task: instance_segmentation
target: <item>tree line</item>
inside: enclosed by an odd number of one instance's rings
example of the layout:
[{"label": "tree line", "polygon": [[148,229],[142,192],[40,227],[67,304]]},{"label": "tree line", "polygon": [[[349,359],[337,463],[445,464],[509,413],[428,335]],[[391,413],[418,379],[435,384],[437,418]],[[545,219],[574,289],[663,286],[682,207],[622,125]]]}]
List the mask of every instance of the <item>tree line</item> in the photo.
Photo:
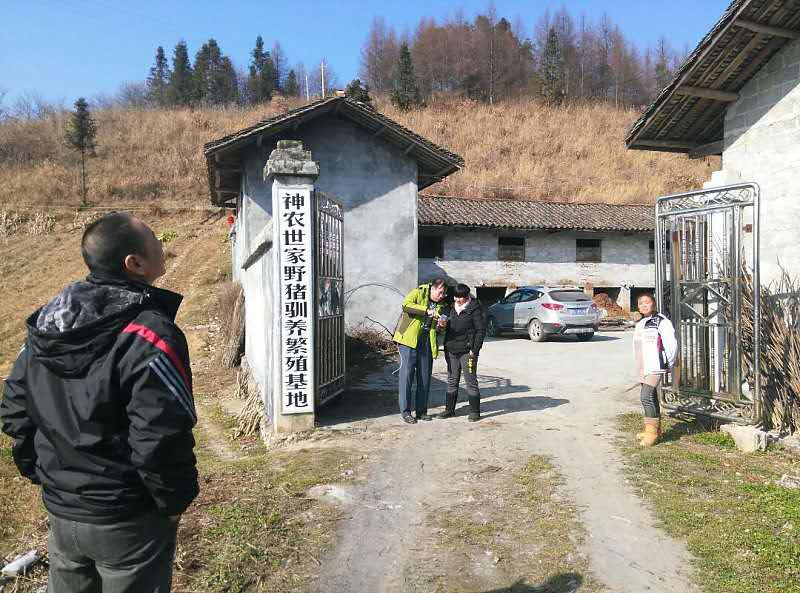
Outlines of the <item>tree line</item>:
[{"label": "tree line", "polygon": [[554,103],[579,100],[609,101],[619,105],[640,105],[648,103],[668,82],[689,51],[675,51],[663,35],[654,46],[642,49],[626,38],[620,28],[606,15],[594,22],[583,16],[576,18],[565,7],[554,13],[545,12],[528,35],[520,18],[513,23],[505,18],[499,18],[491,7],[485,14],[479,14],[469,21],[459,14],[441,22],[425,18],[420,20],[413,34],[402,38],[381,18],[374,19],[361,52],[360,78],[376,92],[396,94],[399,86],[409,85],[402,75],[402,69],[413,70],[415,91],[420,102],[433,93],[455,94],[490,103],[520,96],[537,96]]},{"label": "tree line", "polygon": [[[301,62],[289,68],[288,59],[279,42],[275,42],[270,50],[266,48],[263,38],[259,35],[250,54],[249,66],[246,71],[237,70],[230,57],[226,56],[215,39],[211,38],[198,50],[192,63],[186,41],[180,41],[175,45],[170,63],[162,46],[158,47],[144,87],[139,94],[138,100],[134,98],[128,102],[140,102],[159,107],[180,107],[204,105],[256,104],[270,101],[275,94],[292,97],[319,95],[324,83],[328,90],[338,85],[338,79],[332,67],[323,59],[318,66],[309,72]],[[137,90],[134,86],[129,94],[135,95]]]}]

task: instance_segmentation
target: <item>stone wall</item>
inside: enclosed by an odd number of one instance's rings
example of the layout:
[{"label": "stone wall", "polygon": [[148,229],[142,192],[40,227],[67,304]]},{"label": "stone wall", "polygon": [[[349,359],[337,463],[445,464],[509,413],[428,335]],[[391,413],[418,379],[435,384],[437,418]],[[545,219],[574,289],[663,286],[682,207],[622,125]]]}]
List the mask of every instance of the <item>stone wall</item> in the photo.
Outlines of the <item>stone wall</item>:
[{"label": "stone wall", "polygon": [[778,261],[795,276],[800,275],[800,242],[796,239],[800,224],[800,177],[797,170],[800,165],[800,39],[789,43],[764,66],[741,90],[739,100],[728,107],[725,120],[725,137],[722,173],[714,177],[727,182],[757,182],[761,189],[761,262],[762,284],[776,279],[779,273]]},{"label": "stone wall", "polygon": [[[483,230],[464,230],[422,229],[421,234],[444,234],[443,259],[419,259],[419,274],[421,283],[443,275],[473,287],[484,286],[516,286],[538,284],[550,284],[604,287],[655,287],[655,266],[649,262],[649,241],[653,239],[652,234],[545,232],[512,233]],[[525,262],[498,261],[498,237],[502,236],[525,236]],[[601,239],[602,263],[576,263],[576,242],[578,238]],[[621,290],[619,304],[627,308],[629,292]]]}]

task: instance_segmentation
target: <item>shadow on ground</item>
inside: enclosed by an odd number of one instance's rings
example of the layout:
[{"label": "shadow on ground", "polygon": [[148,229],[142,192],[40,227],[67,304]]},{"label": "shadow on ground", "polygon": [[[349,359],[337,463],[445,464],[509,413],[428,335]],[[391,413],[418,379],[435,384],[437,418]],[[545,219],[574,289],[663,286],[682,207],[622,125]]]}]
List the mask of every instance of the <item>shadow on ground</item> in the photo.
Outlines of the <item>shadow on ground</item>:
[{"label": "shadow on ground", "polygon": [[483,591],[480,593],[573,593],[578,590],[583,582],[582,576],[573,572],[559,574],[549,579],[545,582],[539,585],[532,585],[525,583],[523,578],[507,587]]},{"label": "shadow on ground", "polygon": [[[352,389],[317,411],[317,423],[320,427],[387,417],[399,414],[397,389],[378,389],[374,390],[362,389]],[[534,391],[530,386],[514,384],[507,378],[488,375],[479,375],[479,384],[481,392],[481,414],[486,418],[519,412],[542,410],[566,404],[569,400],[542,396],[530,395],[515,397],[507,397],[512,394],[523,393],[530,394]],[[446,382],[433,376],[430,389],[429,408],[443,406],[445,401]],[[459,395],[459,405],[467,400],[467,394],[462,385]]]}]

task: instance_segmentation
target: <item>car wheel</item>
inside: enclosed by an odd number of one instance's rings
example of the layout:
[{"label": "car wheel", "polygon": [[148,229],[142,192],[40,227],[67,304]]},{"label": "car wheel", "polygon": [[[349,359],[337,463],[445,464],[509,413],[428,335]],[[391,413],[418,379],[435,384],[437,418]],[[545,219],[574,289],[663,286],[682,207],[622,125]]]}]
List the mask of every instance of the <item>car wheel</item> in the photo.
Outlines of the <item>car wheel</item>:
[{"label": "car wheel", "polygon": [[541,323],[538,319],[532,319],[528,326],[528,334],[531,341],[536,342],[541,342],[546,339],[546,335],[544,331],[543,327]]},{"label": "car wheel", "polygon": [[499,333],[496,321],[493,317],[489,317],[487,323],[487,334],[491,337],[495,337],[499,335]]},{"label": "car wheel", "polygon": [[594,334],[593,332],[591,333],[577,334],[576,336],[579,341],[584,342],[592,340]]}]

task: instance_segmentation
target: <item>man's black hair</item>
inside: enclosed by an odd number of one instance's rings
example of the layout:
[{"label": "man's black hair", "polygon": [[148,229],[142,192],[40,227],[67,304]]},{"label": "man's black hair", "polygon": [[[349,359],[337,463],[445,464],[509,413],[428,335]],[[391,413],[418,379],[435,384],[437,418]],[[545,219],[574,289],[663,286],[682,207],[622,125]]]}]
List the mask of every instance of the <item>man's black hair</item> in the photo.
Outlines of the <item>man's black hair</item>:
[{"label": "man's black hair", "polygon": [[470,296],[470,288],[466,285],[460,282],[456,287],[454,291],[454,297],[461,298],[466,298]]},{"label": "man's black hair", "polygon": [[441,286],[446,285],[446,279],[441,277],[438,277],[431,282],[431,286],[433,287],[437,287]]},{"label": "man's black hair", "polygon": [[81,250],[84,261],[92,273],[124,278],[124,259],[131,254],[144,254],[146,249],[145,244],[145,238],[141,230],[134,225],[134,216],[124,212],[110,212],[88,225],[84,232],[81,244]]}]

